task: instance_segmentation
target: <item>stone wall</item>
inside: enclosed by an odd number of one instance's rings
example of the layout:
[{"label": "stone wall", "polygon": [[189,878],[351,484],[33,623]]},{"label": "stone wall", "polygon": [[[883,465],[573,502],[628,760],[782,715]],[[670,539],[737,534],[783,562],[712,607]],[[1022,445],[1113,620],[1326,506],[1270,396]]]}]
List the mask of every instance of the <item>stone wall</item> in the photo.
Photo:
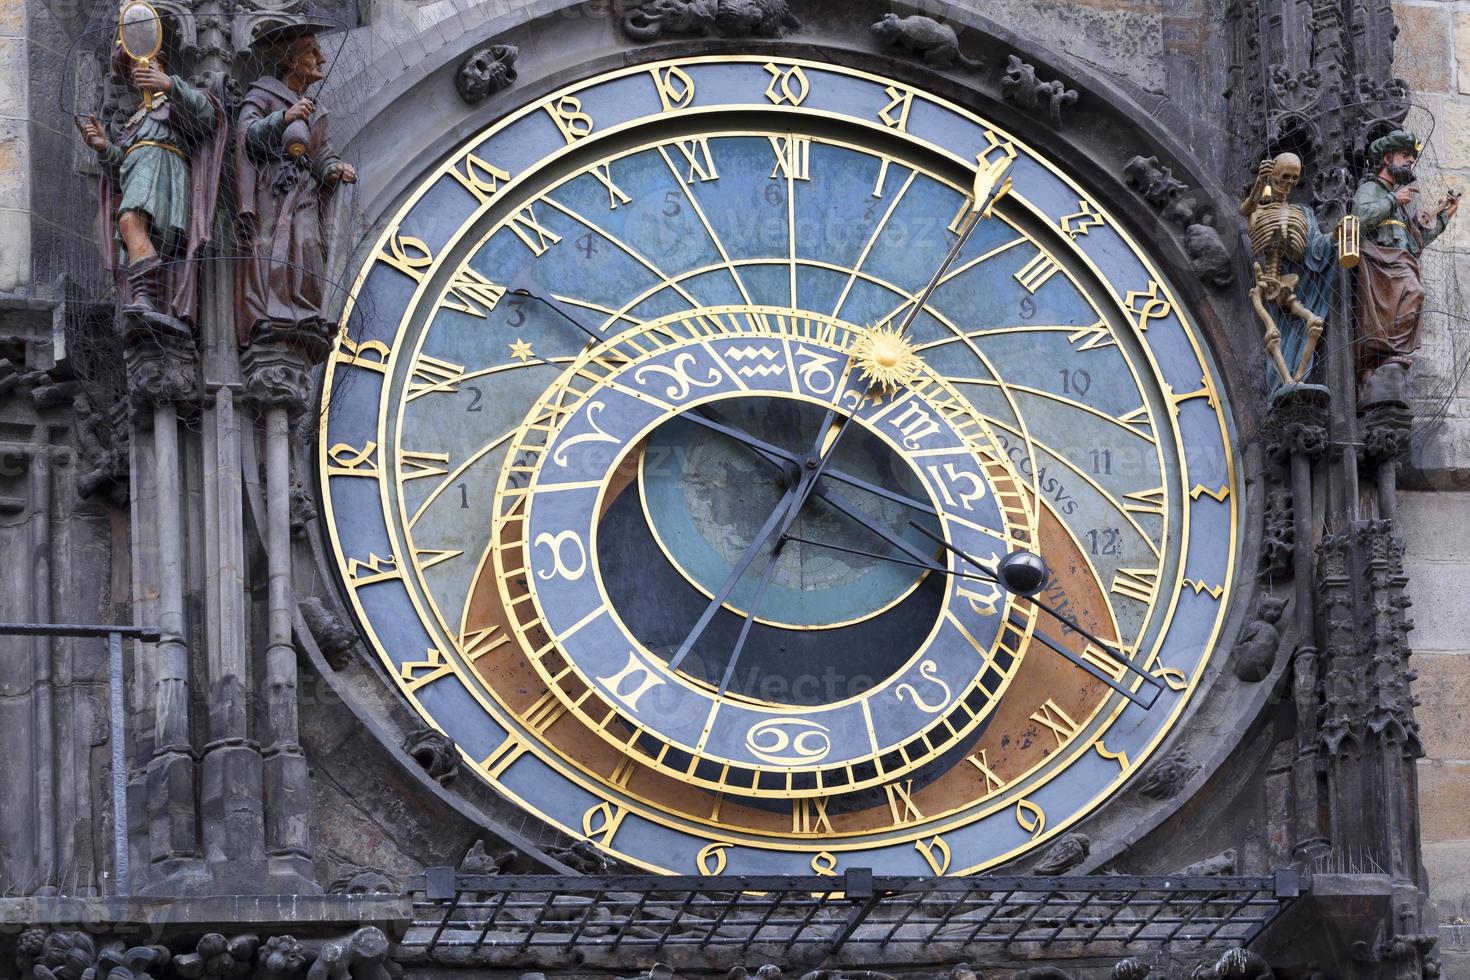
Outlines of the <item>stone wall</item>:
[{"label": "stone wall", "polygon": [[[1470,361],[1470,319],[1466,319],[1465,288],[1470,285],[1470,214],[1463,211],[1425,257],[1424,274],[1427,291],[1424,345],[1413,373],[1416,431],[1403,483],[1420,491],[1403,493],[1400,508],[1416,630],[1411,635],[1419,677],[1416,686],[1426,757],[1419,762],[1424,860],[1442,923],[1441,944],[1446,956],[1446,975],[1470,975],[1470,929],[1460,924],[1470,920],[1470,720],[1470,607],[1464,599],[1463,582],[1470,569],[1470,389],[1465,370]],[[1418,0],[1394,4],[1399,29],[1395,67],[1415,89],[1419,106],[1409,117],[1410,126],[1431,131],[1420,170],[1424,177],[1421,205],[1433,206],[1447,186],[1470,191],[1470,3]]]}]

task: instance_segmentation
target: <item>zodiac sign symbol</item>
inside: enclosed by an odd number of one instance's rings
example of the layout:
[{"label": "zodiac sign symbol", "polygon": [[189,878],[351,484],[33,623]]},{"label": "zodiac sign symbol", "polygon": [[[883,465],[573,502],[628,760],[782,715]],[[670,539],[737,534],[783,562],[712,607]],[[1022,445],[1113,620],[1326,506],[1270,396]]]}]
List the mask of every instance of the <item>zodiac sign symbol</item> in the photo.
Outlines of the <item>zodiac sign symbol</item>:
[{"label": "zodiac sign symbol", "polygon": [[618,438],[603,431],[595,418],[607,407],[603,401],[594,401],[589,403],[587,411],[588,423],[593,432],[579,434],[566,439],[552,454],[552,459],[555,464],[564,468],[568,465],[566,454],[569,449],[585,443],[600,442],[618,443]]},{"label": "zodiac sign symbol", "polygon": [[634,380],[640,384],[647,384],[646,375],[655,373],[666,375],[673,381],[665,391],[665,397],[676,400],[683,399],[689,394],[691,387],[708,388],[719,387],[721,376],[717,369],[710,368],[707,381],[698,381],[688,374],[689,366],[697,360],[693,354],[685,352],[675,356],[673,368],[662,365],[653,364],[640,367],[634,374]]},{"label": "zodiac sign symbol", "polygon": [[937,702],[931,704],[924,701],[911,683],[905,683],[895,687],[895,695],[899,701],[905,701],[905,692],[918,708],[926,713],[933,714],[941,710],[950,700],[951,690],[948,684],[938,676],[938,668],[933,660],[925,660],[920,664],[919,673],[927,680],[937,684],[942,688],[942,694]]},{"label": "zodiac sign symbol", "polygon": [[[569,530],[564,530],[557,533],[542,532],[534,538],[533,547],[547,546],[551,549],[554,568],[549,570],[543,568],[537,571],[537,577],[546,580],[558,576],[571,581],[577,580],[585,573],[587,566],[587,557],[585,548],[576,532]],[[563,561],[562,549],[568,541],[575,546],[575,568],[571,567]]]},{"label": "zodiac sign symbol", "polygon": [[802,385],[815,395],[824,395],[832,391],[836,384],[836,377],[829,366],[837,362],[837,358],[819,353],[802,346],[798,346],[795,353],[800,362],[796,367]]},{"label": "zodiac sign symbol", "polygon": [[756,724],[747,733],[745,744],[752,753],[765,762],[782,765],[820,762],[830,751],[831,743],[825,727],[812,721],[796,718],[775,717]]}]

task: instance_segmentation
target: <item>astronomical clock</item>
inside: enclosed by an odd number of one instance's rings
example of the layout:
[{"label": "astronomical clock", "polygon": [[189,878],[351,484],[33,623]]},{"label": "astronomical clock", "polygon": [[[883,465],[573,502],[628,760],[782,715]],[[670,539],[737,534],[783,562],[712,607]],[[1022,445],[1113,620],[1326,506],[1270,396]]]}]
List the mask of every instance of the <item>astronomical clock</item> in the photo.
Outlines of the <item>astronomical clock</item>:
[{"label": "astronomical clock", "polygon": [[450,736],[475,774],[525,811],[635,867],[679,874],[966,874],[994,867],[1044,843],[1108,801],[1186,713],[1216,650],[1236,562],[1239,467],[1224,390],[1200,334],[1157,263],[1069,169],[983,117],[916,87],[866,72],[799,60],[727,56],[631,66],[568,86],[489,125],[432,165],[364,256],[338,345],[328,363],[316,461],[339,584],[387,675],[426,722]]}]

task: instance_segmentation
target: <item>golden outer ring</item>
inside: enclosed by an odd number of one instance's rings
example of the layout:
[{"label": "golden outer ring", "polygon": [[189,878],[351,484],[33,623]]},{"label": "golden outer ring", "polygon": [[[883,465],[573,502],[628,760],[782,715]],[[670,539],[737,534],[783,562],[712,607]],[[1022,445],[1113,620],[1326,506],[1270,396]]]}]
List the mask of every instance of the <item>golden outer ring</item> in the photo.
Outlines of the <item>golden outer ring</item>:
[{"label": "golden outer ring", "polygon": [[[1084,817],[1115,792],[1146,760],[1177,723],[1206,669],[1224,621],[1223,606],[1211,631],[1205,653],[1167,721],[1149,743],[1130,758],[1128,766],[1121,766],[1119,776],[1103,788],[1091,799],[1060,820],[1050,821],[1046,830],[1030,840],[1003,854],[992,856],[970,867],[949,872],[953,874],[971,873],[1000,864],[1054,837]],[[1238,461],[1231,445],[1228,404],[1209,367],[1210,362],[1204,355],[1200,338],[1186,311],[1178,305],[1153,263],[1128,231],[1119,225],[1099,206],[1098,211],[1129,248],[1135,257],[1153,276],[1185,328],[1185,333],[1198,361],[1205,369],[1202,384],[1215,415],[1225,449],[1226,476],[1231,500],[1236,500]],[[894,84],[891,79],[864,71],[809,60],[745,55],[723,55],[671,60],[632,67],[591,77],[564,89],[554,95],[573,93],[611,78],[671,67],[719,61],[775,62],[785,65],[798,65],[826,72],[860,78],[881,84]],[[1036,163],[1076,190],[1082,199],[1089,198],[1072,180],[1047,158],[1036,154],[1023,142],[998,129],[975,114],[953,103],[904,84],[899,90],[909,91],[961,118],[989,129],[1014,143]],[[1068,764],[1083,752],[1089,751],[1122,709],[1124,705],[1118,704],[1100,729],[1087,724],[1067,747],[1059,750],[1046,760],[1047,765],[1063,760]],[[609,784],[604,779],[558,765],[557,760],[531,738],[527,747],[568,779],[595,794],[607,796]],[[679,828],[713,843],[738,835],[723,831],[712,838],[688,827],[697,821],[674,820],[646,803],[640,807],[635,801],[634,806],[647,819]],[[466,757],[467,761],[504,795],[574,836],[579,836],[579,832],[540,812],[488,773],[480,761]],[[387,653],[355,594],[349,588],[348,599],[369,638],[391,671],[397,665]],[[345,565],[346,559],[333,515],[331,493],[324,493],[323,500],[330,544],[339,564]],[[451,164],[451,160],[420,182],[416,190],[407,197],[397,213],[399,217],[408,212]],[[770,112],[800,116],[819,114],[813,111],[749,103],[720,106],[717,111],[732,110]],[[1012,781],[993,795],[1006,794],[1011,800],[993,805],[984,812],[970,815],[962,822],[978,819],[1019,798],[1019,794],[1008,792],[1036,773],[1034,769]],[[324,411],[318,426],[322,441],[318,459],[318,477],[324,487],[328,483],[326,444],[328,416]],[[912,842],[935,831],[931,822],[882,839],[892,843]],[[893,131],[866,120],[843,114],[821,113],[860,130],[864,128],[893,135]],[[329,405],[338,357],[328,360],[324,371],[323,400]],[[527,105],[481,133],[482,136],[540,108],[541,103]],[[1233,556],[1238,550],[1238,508],[1232,505],[1230,511],[1230,552]],[[811,845],[802,844],[779,844],[751,840],[748,845],[770,849],[812,851]],[[608,851],[635,865],[656,871],[667,870],[648,863],[643,858],[608,847]],[[1161,634],[1165,632],[1176,608],[1178,591],[1183,572],[1182,562],[1172,584],[1174,595]],[[420,715],[431,721],[432,717],[412,691],[402,690],[403,694]],[[1097,267],[1086,254],[1074,246],[1072,257],[1098,275]],[[1227,567],[1226,581],[1222,585],[1225,594],[1232,593],[1236,565],[1232,562]],[[354,290],[360,286],[372,269],[374,261],[364,263],[354,284]],[[385,375],[389,374],[402,352],[395,346],[390,352],[385,368]],[[1179,491],[1188,487],[1188,473],[1181,455]],[[961,164],[967,163],[941,148],[925,144],[930,150]],[[1156,380],[1160,380],[1158,366],[1145,346],[1142,352],[1149,362]],[[644,124],[659,117],[657,113],[628,122],[623,128]],[[396,217],[376,243],[376,248],[381,248],[396,225]],[[1012,193],[1008,198],[1026,208],[1032,208],[1022,195]],[[353,294],[349,294],[342,319],[346,322],[354,303]],[[1122,298],[1114,289],[1113,306],[1115,315],[1121,312]],[[387,480],[379,479],[387,516]],[[462,159],[476,141],[467,139],[464,149],[454,159]],[[1186,504],[1181,534],[1187,540],[1188,508]],[[475,218],[473,213],[451,242],[459,238]],[[387,406],[385,399],[380,405],[379,436],[383,434],[381,420]],[[408,598],[417,608],[420,604],[419,596],[409,589]],[[1067,767],[1063,765],[1053,768],[1047,778],[1053,778]],[[470,686],[470,693],[489,709],[489,704]],[[549,154],[542,162],[555,160],[565,149]],[[828,849],[847,850],[847,846],[834,843]],[[1180,441],[1178,428],[1174,427],[1176,449]],[[395,558],[402,557],[395,540]],[[456,662],[455,671],[460,672],[465,668]],[[392,535],[394,526],[390,520],[387,526]],[[1024,431],[1024,417],[1017,413]],[[900,135],[916,142],[908,133]],[[447,246],[442,255],[454,251]],[[412,306],[419,301],[416,293]],[[513,738],[517,727],[512,725]],[[1100,281],[1109,282],[1098,274]],[[1160,431],[1156,423],[1153,431]],[[1026,440],[1029,449],[1029,434]]]}]

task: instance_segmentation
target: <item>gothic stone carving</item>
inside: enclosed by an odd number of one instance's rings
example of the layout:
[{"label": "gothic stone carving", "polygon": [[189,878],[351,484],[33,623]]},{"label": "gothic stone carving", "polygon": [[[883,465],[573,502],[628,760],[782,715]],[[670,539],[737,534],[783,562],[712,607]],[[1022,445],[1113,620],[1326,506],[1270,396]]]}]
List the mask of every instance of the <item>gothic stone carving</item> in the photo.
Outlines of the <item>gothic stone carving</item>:
[{"label": "gothic stone carving", "polygon": [[1090,853],[1091,839],[1085,834],[1074,832],[1066,834],[1047,851],[1033,869],[1034,874],[1044,876],[1064,875],[1082,863]]},{"label": "gothic stone carving", "polygon": [[1234,948],[1226,951],[1214,964],[1197,966],[1191,975],[1191,980],[1272,980],[1274,973],[1266,960],[1259,955],[1243,948]]},{"label": "gothic stone carving", "polygon": [[1054,126],[1061,126],[1061,108],[1077,104],[1079,98],[1078,93],[1058,80],[1044,82],[1038,79],[1035,67],[1013,54],[1008,56],[1008,64],[1001,81],[1001,90],[1003,98],[1013,101],[1025,109],[1037,115],[1044,113]]},{"label": "gothic stone carving", "polygon": [[462,62],[456,74],[455,84],[458,94],[468,105],[476,105],[494,94],[509,88],[518,79],[515,66],[520,50],[514,45],[493,44],[474,49]]},{"label": "gothic stone carving", "polygon": [[1262,542],[1262,565],[1259,575],[1264,580],[1284,579],[1291,572],[1294,550],[1294,538],[1295,534],[1291,490],[1278,486],[1267,493],[1264,520],[1264,530]]},{"label": "gothic stone carving", "polygon": [[314,360],[322,356],[334,326],[325,321],[327,210],[337,185],[357,181],[356,169],[338,156],[328,137],[326,116],[306,94],[310,86],[324,79],[326,58],[315,36],[316,26],[308,24],[277,28],[263,33],[256,44],[273,71],[253,81],[239,111],[236,156],[242,249],[248,257],[240,263],[240,308],[236,324],[242,346],[262,338],[285,334],[296,340],[315,334],[321,341],[311,346]]},{"label": "gothic stone carving", "polygon": [[624,33],[634,41],[649,42],[666,35],[693,34],[731,38],[778,37],[800,28],[800,22],[790,11],[787,0],[647,0],[622,14],[621,23]]},{"label": "gothic stone carving", "polygon": [[[312,383],[308,368],[317,351],[305,344],[292,342],[284,331],[267,340],[263,337],[251,345],[242,358],[246,379],[246,395],[261,411],[274,407],[284,407],[291,416],[299,415],[307,409]],[[302,337],[313,344],[319,335],[309,330]]]},{"label": "gothic stone carving", "polygon": [[120,403],[114,403],[99,411],[87,394],[78,394],[73,401],[73,407],[80,459],[77,475],[78,494],[85,498],[96,495],[105,499],[114,506],[120,507],[127,503],[129,488],[129,450],[127,416]]},{"label": "gothic stone carving", "polygon": [[364,895],[373,894],[398,895],[403,893],[402,887],[396,879],[380,871],[372,869],[361,869],[347,877],[334,880],[328,890],[330,894]]},{"label": "gothic stone carving", "polygon": [[326,607],[319,597],[309,597],[300,602],[299,607],[307,626],[324,658],[333,669],[340,670],[347,666],[358,641],[357,633]]},{"label": "gothic stone carving", "polygon": [[1198,771],[1199,767],[1192,764],[1187,755],[1181,750],[1176,750],[1154,764],[1138,782],[1138,793],[1152,799],[1162,801],[1177,795],[1192,776]]},{"label": "gothic stone carving", "polygon": [[1110,980],[1144,980],[1151,974],[1151,967],[1143,961],[1135,957],[1129,957],[1118,962],[1114,967],[1110,975]]},{"label": "gothic stone carving", "polygon": [[974,69],[983,67],[983,61],[968,58],[960,52],[957,35],[953,28],[934,19],[923,15],[901,16],[889,12],[880,20],[871,25],[871,34],[888,48],[912,54],[933,67],[946,70],[959,66]]},{"label": "gothic stone carving", "polygon": [[1228,849],[1220,853],[1183,867],[1175,873],[1180,876],[1233,875],[1237,873],[1237,851],[1233,849]]},{"label": "gothic stone carving", "polygon": [[1215,215],[1210,208],[1200,206],[1186,184],[1174,176],[1170,167],[1161,163],[1156,156],[1140,156],[1130,158],[1123,168],[1125,182],[1147,200],[1164,220],[1178,227],[1182,233],[1181,244],[1190,258],[1192,271],[1204,282],[1217,288],[1224,288],[1233,280],[1233,270],[1229,252],[1215,226]]},{"label": "gothic stone carving", "polygon": [[1264,328],[1266,353],[1277,374],[1272,386],[1302,383],[1312,366],[1314,352],[1322,332],[1334,278],[1333,239],[1319,230],[1314,212],[1291,202],[1289,197],[1301,178],[1301,161],[1295,154],[1284,153],[1259,165],[1256,180],[1241,208],[1255,257],[1253,285],[1248,295]]},{"label": "gothic stone carving", "polygon": [[456,743],[437,729],[425,728],[411,732],[402,743],[402,747],[425,771],[432,778],[445,785],[452,783],[457,777],[459,770],[459,755]]},{"label": "gothic stone carving", "polygon": [[1281,643],[1281,633],[1278,625],[1285,607],[1285,600],[1276,596],[1264,595],[1257,603],[1257,617],[1244,628],[1233,650],[1232,667],[1238,679],[1248,682],[1258,682],[1267,677],[1274,666]]},{"label": "gothic stone carving", "polygon": [[51,932],[39,928],[25,929],[18,938],[15,964],[23,980],[163,980],[176,977],[183,980],[250,976],[260,980],[390,980],[401,977],[402,969],[388,957],[389,941],[380,929],[367,925],[338,940],[301,942],[286,934],[262,940],[256,935],[246,934],[228,937],[218,933],[204,934],[186,952],[161,945],[125,946],[119,942],[102,944],[85,932]]},{"label": "gothic stone carving", "polygon": [[197,393],[196,371],[197,361],[192,340],[171,331],[155,333],[149,338],[144,338],[156,325],[139,323],[140,329],[132,333],[132,341],[124,350],[130,398],[136,407],[144,408],[163,403],[181,403],[191,401]]}]

